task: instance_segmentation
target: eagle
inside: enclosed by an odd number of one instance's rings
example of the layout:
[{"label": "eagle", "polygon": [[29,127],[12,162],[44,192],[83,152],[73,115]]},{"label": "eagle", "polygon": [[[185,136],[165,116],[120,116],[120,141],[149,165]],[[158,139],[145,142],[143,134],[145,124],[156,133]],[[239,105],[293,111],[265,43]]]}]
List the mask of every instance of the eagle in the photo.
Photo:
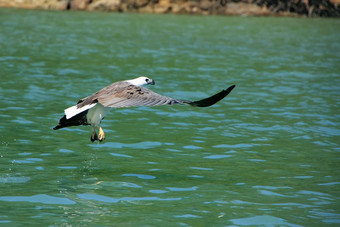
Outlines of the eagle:
[{"label": "eagle", "polygon": [[[223,99],[225,97],[234,89],[235,85],[233,85],[228,88],[223,90],[216,94],[204,99],[196,101],[191,101],[179,99],[176,99],[158,94],[144,87],[146,85],[154,85],[155,81],[147,77],[138,77],[138,78],[116,82],[110,85],[105,87],[89,96],[79,100],[77,104],[64,110],[65,115],[60,119],[58,125],[53,128],[55,130],[72,126],[87,125],[91,125],[92,129],[92,133],[90,139],[93,142],[97,140],[101,143],[105,138],[105,134],[100,124],[102,120],[111,108],[117,108],[141,106],[175,105],[176,104],[187,104],[196,107],[207,107],[212,105]],[[98,136],[96,131],[95,126],[98,128]]]}]

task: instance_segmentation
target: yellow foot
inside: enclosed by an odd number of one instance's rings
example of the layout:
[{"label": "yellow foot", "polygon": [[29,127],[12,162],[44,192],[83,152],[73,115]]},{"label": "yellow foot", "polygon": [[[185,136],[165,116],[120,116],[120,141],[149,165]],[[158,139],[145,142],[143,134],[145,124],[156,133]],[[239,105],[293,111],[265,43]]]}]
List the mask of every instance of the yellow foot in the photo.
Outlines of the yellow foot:
[{"label": "yellow foot", "polygon": [[105,138],[105,136],[104,132],[100,126],[99,125],[99,130],[98,139],[101,143]]}]

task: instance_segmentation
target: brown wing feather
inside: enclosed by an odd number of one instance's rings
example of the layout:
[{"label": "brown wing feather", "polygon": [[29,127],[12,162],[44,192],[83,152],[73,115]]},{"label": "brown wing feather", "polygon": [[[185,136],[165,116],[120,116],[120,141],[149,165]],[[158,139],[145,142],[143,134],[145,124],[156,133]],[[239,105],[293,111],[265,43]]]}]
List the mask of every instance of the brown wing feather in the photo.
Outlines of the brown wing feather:
[{"label": "brown wing feather", "polygon": [[101,103],[105,107],[110,107],[119,108],[123,107],[144,106],[167,105],[171,105],[179,103],[183,103],[182,102],[169,97],[160,95],[146,88],[139,86],[132,85],[126,82],[117,82],[106,87],[86,98],[81,100],[78,104],[78,108],[93,103],[97,102]]},{"label": "brown wing feather", "polygon": [[212,105],[221,100],[225,97],[234,89],[235,85],[230,86],[229,88],[222,91],[214,95],[204,99],[196,101],[179,100],[158,94],[144,87],[138,86],[133,85],[124,81],[120,82],[114,83],[104,88],[90,96],[83,99],[79,100],[78,104],[78,108],[85,106],[90,104],[99,102],[105,107],[112,107],[117,108],[139,106],[148,106],[165,105],[184,104],[188,104],[192,106],[199,107],[207,107]]}]

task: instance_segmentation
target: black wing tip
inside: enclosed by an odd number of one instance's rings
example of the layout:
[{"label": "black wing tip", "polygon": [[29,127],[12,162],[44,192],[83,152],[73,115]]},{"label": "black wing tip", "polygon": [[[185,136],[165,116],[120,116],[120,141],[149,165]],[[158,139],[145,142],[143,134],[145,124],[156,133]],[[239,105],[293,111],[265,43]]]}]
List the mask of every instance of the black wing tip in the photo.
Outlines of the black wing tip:
[{"label": "black wing tip", "polygon": [[63,127],[60,126],[62,125],[58,125],[54,127],[53,130],[57,130]]},{"label": "black wing tip", "polygon": [[61,118],[60,119],[58,125],[56,125],[53,129],[53,130],[57,130],[66,126],[64,125],[66,121],[66,115],[65,115]]},{"label": "black wing tip", "polygon": [[225,95],[223,98],[229,94],[236,86],[237,85],[233,85],[229,86],[227,89],[223,89],[220,93],[226,94]]},{"label": "black wing tip", "polygon": [[231,86],[226,89],[225,89],[218,93],[205,99],[200,100],[192,102],[184,102],[190,104],[191,106],[202,107],[208,107],[213,105],[227,96],[236,86],[237,85],[231,85]]}]

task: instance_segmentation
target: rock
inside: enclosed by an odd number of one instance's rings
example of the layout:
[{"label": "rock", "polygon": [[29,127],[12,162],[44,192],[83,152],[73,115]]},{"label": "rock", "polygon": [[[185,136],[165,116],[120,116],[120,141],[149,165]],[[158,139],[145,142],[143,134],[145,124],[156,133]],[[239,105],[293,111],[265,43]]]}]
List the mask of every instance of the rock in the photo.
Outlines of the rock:
[{"label": "rock", "polygon": [[71,0],[70,3],[70,9],[73,10],[85,10],[91,1],[92,0]]},{"label": "rock", "polygon": [[172,11],[172,5],[169,0],[159,0],[158,4],[156,4],[154,5],[154,9],[153,9],[155,13],[168,13]]},{"label": "rock", "polygon": [[98,11],[121,11],[121,0],[96,0],[98,1],[93,1],[93,3],[89,4],[87,8],[91,11],[95,10]]},{"label": "rock", "polygon": [[65,1],[57,1],[59,2],[55,4],[53,9],[60,10],[68,10],[70,6],[70,4],[68,0],[63,0]]},{"label": "rock", "polygon": [[151,4],[149,3],[152,1],[148,0],[128,0],[128,5],[132,5],[135,8],[140,8],[144,7]]},{"label": "rock", "polygon": [[209,11],[211,9],[212,3],[210,1],[206,0],[205,0],[201,2],[200,7],[202,11]]},{"label": "rock", "polygon": [[226,5],[225,12],[226,15],[241,15],[245,16],[264,15],[269,15],[273,14],[271,13],[266,6],[261,7],[257,5],[241,3],[230,3]]},{"label": "rock", "polygon": [[300,15],[312,17],[320,16],[329,17],[340,17],[340,0],[0,0],[0,7],[36,8],[62,10],[88,10],[130,12],[157,13],[199,14],[210,15],[210,14],[227,15],[247,15],[251,16],[272,15],[289,16]]},{"label": "rock", "polygon": [[38,8],[43,9],[64,10],[68,9],[69,0],[21,0],[0,0],[0,7],[4,7],[23,8],[34,9]]}]

